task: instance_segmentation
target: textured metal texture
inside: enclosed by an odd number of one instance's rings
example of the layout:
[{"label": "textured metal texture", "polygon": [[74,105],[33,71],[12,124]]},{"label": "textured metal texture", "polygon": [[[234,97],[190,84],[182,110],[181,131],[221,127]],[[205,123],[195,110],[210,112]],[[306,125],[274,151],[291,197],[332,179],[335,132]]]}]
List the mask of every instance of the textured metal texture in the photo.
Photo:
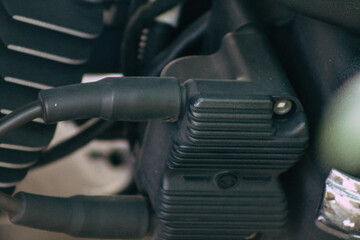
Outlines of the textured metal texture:
[{"label": "textured metal texture", "polygon": [[[164,124],[152,121],[148,129],[139,166],[138,183],[149,196],[154,207],[158,221],[155,238],[163,240],[242,239],[252,236],[256,233],[260,236],[276,239],[287,219],[287,203],[278,176],[296,163],[304,153],[308,139],[306,117],[300,104],[272,54],[265,37],[257,30],[230,34],[225,37],[221,49],[215,54],[207,56],[188,57],[175,61],[164,70],[163,75],[178,77],[183,80],[186,91],[186,109],[179,124]],[[276,115],[273,108],[280,98],[292,102],[292,110],[284,115]]]},{"label": "textured metal texture", "polygon": [[[281,132],[281,125],[274,119],[272,98],[267,97],[255,96],[251,98],[241,98],[229,95],[221,98],[208,92],[209,96],[194,98],[190,104],[188,111],[178,131],[173,137],[173,148],[171,149],[164,178],[165,184],[161,187],[157,208],[157,212],[161,222],[159,232],[159,239],[242,239],[254,233],[265,233],[275,237],[286,222],[287,210],[287,205],[285,197],[277,178],[278,174],[290,168],[303,154],[307,140],[303,132],[294,135]],[[305,119],[303,114],[297,113],[289,121],[293,121],[294,126],[299,127]]]},{"label": "textured metal texture", "polygon": [[60,1],[46,0],[33,0],[29,1],[17,0],[2,0],[4,6],[9,14],[14,20],[43,28],[44,28],[81,38],[92,39],[98,37],[103,27],[102,20],[102,2],[98,1],[84,1],[64,0]]},{"label": "textured metal texture", "polygon": [[[38,90],[74,83],[81,81],[84,64],[90,56],[92,42],[87,35],[75,34],[73,33],[83,32],[89,34],[94,38],[100,34],[102,26],[102,5],[91,3],[83,3],[72,1],[53,0],[49,1],[12,1],[0,0],[0,117],[9,114],[12,110],[37,99]],[[23,179],[29,167],[34,164],[41,151],[48,145],[53,135],[55,127],[45,125],[38,119],[0,139],[0,190],[11,192],[16,184]]]}]

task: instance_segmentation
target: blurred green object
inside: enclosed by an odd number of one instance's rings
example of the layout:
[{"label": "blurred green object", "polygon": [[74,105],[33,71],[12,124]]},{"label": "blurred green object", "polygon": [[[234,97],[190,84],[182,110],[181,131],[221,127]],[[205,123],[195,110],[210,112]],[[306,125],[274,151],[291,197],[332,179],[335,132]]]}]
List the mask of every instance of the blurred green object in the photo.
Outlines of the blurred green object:
[{"label": "blurred green object", "polygon": [[323,116],[318,136],[318,148],[322,164],[326,167],[337,169],[352,175],[355,177],[360,177],[360,73],[347,82],[338,92],[332,101],[328,106]]}]

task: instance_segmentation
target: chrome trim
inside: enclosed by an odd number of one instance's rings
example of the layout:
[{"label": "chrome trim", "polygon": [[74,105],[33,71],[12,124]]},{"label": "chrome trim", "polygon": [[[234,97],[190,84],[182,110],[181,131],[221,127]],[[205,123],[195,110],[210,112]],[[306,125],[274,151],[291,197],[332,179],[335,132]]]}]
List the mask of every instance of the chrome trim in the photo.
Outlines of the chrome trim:
[{"label": "chrome trim", "polygon": [[316,221],[316,225],[323,230],[331,234],[344,239],[360,239],[360,180],[337,170],[332,169],[326,181],[325,188],[321,205],[319,209]]}]

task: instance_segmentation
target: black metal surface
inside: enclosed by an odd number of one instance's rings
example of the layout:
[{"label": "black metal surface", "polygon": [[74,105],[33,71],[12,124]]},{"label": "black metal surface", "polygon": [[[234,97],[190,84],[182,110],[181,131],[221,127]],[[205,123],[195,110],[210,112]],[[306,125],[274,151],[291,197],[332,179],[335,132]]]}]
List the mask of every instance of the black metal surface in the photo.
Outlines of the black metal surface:
[{"label": "black metal surface", "polygon": [[226,1],[218,0],[213,0],[212,14],[209,23],[209,27],[206,34],[206,41],[204,41],[203,51],[207,54],[213,53],[217,51],[220,45],[223,38],[227,33],[236,31],[239,27],[245,26],[254,22],[255,20],[253,13],[250,9],[250,1],[242,0],[230,0]]},{"label": "black metal surface", "polygon": [[[37,84],[39,89],[46,89],[50,87],[56,87],[69,84],[74,83],[74,79],[81,79],[84,70],[82,66],[76,66],[63,64],[45,59],[36,57],[13,51],[8,50],[4,44],[0,44],[0,72],[2,77],[6,79],[20,79],[25,81],[23,85],[34,83]],[[11,103],[6,103],[1,100],[0,104],[18,104],[10,109],[20,106],[17,102]],[[22,95],[12,95],[15,97],[22,98]]]},{"label": "black metal surface", "polygon": [[86,62],[90,55],[91,45],[91,41],[78,38],[54,31],[41,28],[21,22],[14,21],[6,12],[4,8],[0,4],[0,21],[2,25],[0,29],[0,38],[5,46],[10,50],[16,51],[35,56],[67,64],[79,65]]},{"label": "black metal surface", "polygon": [[182,56],[187,51],[193,47],[201,41],[208,26],[209,16],[210,18],[210,13],[206,13],[198,19],[186,29],[170,44],[155,57],[152,61],[150,66],[147,71],[146,75],[153,76],[160,76],[161,72],[166,65],[173,60]]},{"label": "black metal surface", "polygon": [[[269,229],[275,233],[269,237],[275,237],[285,222],[287,198],[289,205],[289,221],[279,238],[286,240],[338,239],[316,228],[314,222],[328,168],[319,165],[313,141],[307,157],[283,175],[281,181],[285,187],[286,198],[278,184],[273,183],[280,173],[291,167],[301,152],[301,147],[290,149],[289,138],[264,148],[257,145],[267,143],[268,138],[276,138],[286,121],[270,113],[275,97],[264,98],[252,95],[275,91],[282,84],[269,84],[275,79],[286,79],[284,75],[272,75],[282,69],[279,65],[273,66],[274,59],[258,52],[265,47],[269,51],[267,44],[259,43],[254,54],[248,54],[251,48],[243,50],[244,46],[255,44],[252,39],[240,45],[231,38],[226,41],[228,46],[212,57],[193,57],[173,63],[166,71],[168,76],[175,76],[185,80],[192,78],[234,81],[244,81],[241,88],[233,85],[222,88],[218,85],[217,93],[206,94],[212,87],[200,88],[197,80],[186,84],[192,91],[188,98],[193,104],[180,124],[161,124],[153,121],[148,129],[137,182],[144,192],[150,194],[153,206],[157,209],[159,226],[157,237],[161,239],[238,239],[257,231],[266,233]],[[338,27],[298,15],[294,21],[295,12],[283,10],[271,0],[249,1],[215,0],[212,17],[203,46],[203,53],[213,53],[218,49],[223,36],[255,21],[245,9],[247,4],[255,8],[255,14],[271,39],[284,68],[302,103],[309,119],[310,133],[314,138],[323,108],[332,98],[333,93],[348,79],[359,71],[359,37],[346,30],[357,31],[359,22],[356,13],[357,8],[348,8],[349,4],[358,4],[356,0],[343,3],[337,0],[325,1],[282,1],[291,9],[346,28]],[[79,79],[82,69],[7,50],[0,42],[0,74],[2,78],[11,77],[51,86],[59,86]],[[38,1],[2,0],[10,16],[23,16],[36,19],[74,30],[65,33],[78,37],[91,37],[91,31],[80,26],[89,14],[70,14],[77,23],[74,27],[67,25],[69,19],[59,19],[61,9],[65,11],[76,11],[71,5],[86,6],[85,1]],[[0,89],[7,89],[0,94],[1,108],[13,109],[33,99],[37,91],[2,80]],[[225,112],[222,107],[204,108],[195,104],[196,99],[204,99],[204,103],[214,103],[215,99],[233,102],[246,95],[251,101],[259,102],[252,107],[261,109],[246,109],[240,114],[242,108],[228,108]],[[32,164],[39,152],[0,148],[1,163]],[[35,138],[45,133],[40,124],[31,123],[29,127],[3,141],[18,141],[32,147],[41,146],[27,137],[31,131]],[[0,169],[1,182],[11,185],[24,177],[26,169],[12,170]],[[256,223],[236,222],[236,211],[253,211]],[[242,189],[254,190],[246,196],[258,196],[255,190],[264,193],[260,201],[245,201],[246,209],[240,204],[246,192]],[[36,5],[55,6],[60,8],[39,14]],[[269,212],[275,218],[267,219],[255,211]],[[233,50],[240,48],[247,53],[242,55]],[[263,66],[254,60],[255,56],[262,59]],[[233,119],[240,119],[244,124],[234,124]],[[192,220],[202,213],[199,223]],[[296,5],[302,5],[308,9],[301,10]],[[274,155],[283,159],[267,159]],[[282,132],[290,133],[291,126]],[[259,91],[263,86],[267,87],[264,92]],[[263,79],[269,79],[268,83],[263,83]],[[246,140],[236,142],[239,137]],[[23,22],[22,17],[14,20]],[[257,71],[247,71],[256,67]],[[258,78],[260,85],[254,84]],[[255,210],[248,205],[257,206]],[[249,214],[243,220],[249,220]],[[257,141],[249,140],[258,137]],[[290,96],[296,95],[291,91]],[[223,215],[218,214],[229,211]]]},{"label": "black metal surface", "polygon": [[[272,53],[265,37],[255,30],[225,36],[221,49],[215,55],[183,58],[169,65],[163,72],[163,76],[174,76],[184,81],[187,92],[187,110],[178,124],[164,124],[153,121],[148,128],[144,143],[142,156],[138,166],[138,183],[149,196],[158,219],[155,239],[242,239],[254,233],[262,233],[264,237],[276,238],[286,222],[287,206],[285,195],[278,181],[278,175],[291,167],[301,156],[306,148],[308,139],[305,115],[300,104]],[[274,116],[273,107],[277,99],[290,99],[296,106],[292,112],[282,117]]]},{"label": "black metal surface", "polygon": [[334,240],[339,238],[326,233],[315,226],[314,222],[321,199],[326,178],[332,166],[321,165],[316,143],[316,136],[319,123],[325,108],[339,88],[349,79],[360,71],[360,40],[359,36],[351,34],[342,28],[299,15],[294,23],[289,25],[287,31],[283,31],[280,36],[281,40],[273,40],[277,53],[281,53],[281,61],[288,75],[302,102],[308,118],[311,140],[307,157],[283,176],[283,181],[289,201],[289,223],[282,235],[281,239],[301,240],[305,239],[314,240]]},{"label": "black metal surface", "polygon": [[348,29],[352,31],[360,32],[360,16],[359,12],[360,6],[360,1],[356,0],[345,1],[337,0],[330,0],[326,1],[316,0],[276,0],[276,1],[293,10],[299,13],[322,21],[341,26]]},{"label": "black metal surface", "polygon": [[[74,83],[82,81],[83,65],[89,57],[92,43],[89,39],[95,37],[100,34],[102,27],[102,4],[57,0],[59,1],[11,1],[1,0],[0,5],[0,107],[2,116],[19,107],[37,99],[38,90]],[[0,188],[7,192],[11,192],[16,184],[23,179],[29,167],[35,163],[40,153],[49,143],[54,133],[55,125],[47,125],[37,122],[32,122],[10,133],[0,140],[0,163],[1,171]]]},{"label": "black metal surface", "polygon": [[33,0],[29,1],[17,0],[2,0],[4,6],[9,14],[14,20],[23,22],[56,31],[71,35],[76,37],[90,39],[96,38],[101,32],[103,26],[102,21],[102,10],[103,12],[102,4],[85,3],[84,1],[64,0],[60,1],[46,0]]}]

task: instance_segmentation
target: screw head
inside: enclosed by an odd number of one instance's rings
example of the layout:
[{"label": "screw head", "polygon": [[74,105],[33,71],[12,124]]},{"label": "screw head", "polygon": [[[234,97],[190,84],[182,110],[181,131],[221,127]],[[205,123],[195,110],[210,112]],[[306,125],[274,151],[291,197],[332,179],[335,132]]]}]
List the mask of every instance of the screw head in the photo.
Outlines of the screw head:
[{"label": "screw head", "polygon": [[224,172],[226,173],[221,173],[216,176],[216,182],[218,186],[219,187],[223,189],[227,189],[232,187],[236,185],[238,182],[238,178],[236,174],[229,172]]},{"label": "screw head", "polygon": [[274,109],[274,113],[278,115],[284,115],[288,113],[292,110],[293,105],[292,101],[284,99],[283,99],[275,102]]}]

